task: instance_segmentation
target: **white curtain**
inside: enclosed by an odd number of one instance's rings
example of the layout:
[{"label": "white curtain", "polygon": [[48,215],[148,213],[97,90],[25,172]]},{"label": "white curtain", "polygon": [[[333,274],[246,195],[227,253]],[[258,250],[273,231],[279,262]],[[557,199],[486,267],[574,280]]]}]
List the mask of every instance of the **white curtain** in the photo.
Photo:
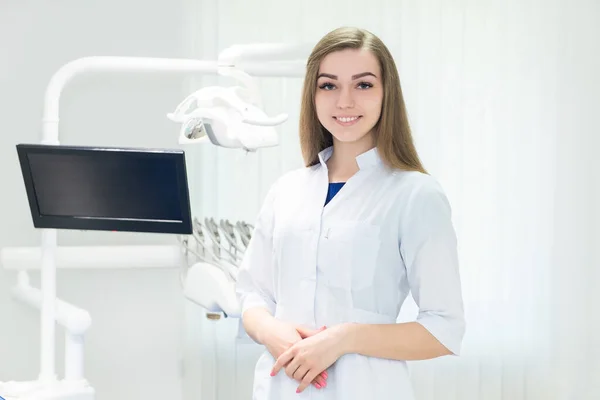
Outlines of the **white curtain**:
[{"label": "white curtain", "polygon": [[[593,289],[600,285],[599,227],[600,223],[600,164],[594,156],[600,147],[598,113],[600,102],[600,27],[600,3],[595,0],[461,0],[406,0],[267,2],[201,0],[190,2],[186,35],[190,56],[215,59],[217,52],[232,44],[258,42],[313,42],[328,31],[343,24],[364,27],[382,37],[396,58],[415,138],[426,167],[443,185],[452,203],[460,248],[462,278],[468,325],[461,357],[411,363],[412,376],[419,400],[600,399],[600,295]],[[281,173],[301,166],[296,127],[301,82],[297,80],[261,79],[266,106],[269,113],[290,112],[292,119],[282,130],[282,146],[251,155],[213,148],[194,150],[196,212],[204,216],[252,220],[270,183]],[[189,311],[188,362],[198,368],[187,376],[189,398],[249,399],[256,348],[235,342],[235,321],[206,322],[193,306]],[[415,314],[414,304],[407,304],[402,317],[409,319]],[[190,81],[190,91],[216,79]],[[236,366],[233,378],[224,366]],[[241,202],[239,191],[250,193]]]}]

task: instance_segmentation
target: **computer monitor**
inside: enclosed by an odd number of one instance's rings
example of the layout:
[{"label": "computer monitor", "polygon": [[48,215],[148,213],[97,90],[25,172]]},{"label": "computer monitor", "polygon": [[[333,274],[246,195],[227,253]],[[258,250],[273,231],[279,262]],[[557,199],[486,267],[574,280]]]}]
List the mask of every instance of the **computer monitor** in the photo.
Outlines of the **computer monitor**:
[{"label": "computer monitor", "polygon": [[184,151],[180,150],[26,144],[17,144],[17,150],[34,227],[40,228],[185,234],[192,234],[192,221]]}]

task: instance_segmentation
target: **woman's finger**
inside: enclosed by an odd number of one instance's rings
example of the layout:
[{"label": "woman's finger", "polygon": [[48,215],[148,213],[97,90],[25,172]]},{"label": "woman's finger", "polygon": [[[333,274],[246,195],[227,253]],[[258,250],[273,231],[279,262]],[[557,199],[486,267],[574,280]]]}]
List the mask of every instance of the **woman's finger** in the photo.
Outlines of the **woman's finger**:
[{"label": "woman's finger", "polygon": [[298,382],[302,382],[302,381],[305,377],[308,371],[308,369],[306,366],[302,365],[301,366],[297,368],[293,374],[293,379],[297,380]]},{"label": "woman's finger", "polygon": [[317,376],[313,382],[316,382],[319,386],[319,388],[326,387],[326,380],[321,376]]}]

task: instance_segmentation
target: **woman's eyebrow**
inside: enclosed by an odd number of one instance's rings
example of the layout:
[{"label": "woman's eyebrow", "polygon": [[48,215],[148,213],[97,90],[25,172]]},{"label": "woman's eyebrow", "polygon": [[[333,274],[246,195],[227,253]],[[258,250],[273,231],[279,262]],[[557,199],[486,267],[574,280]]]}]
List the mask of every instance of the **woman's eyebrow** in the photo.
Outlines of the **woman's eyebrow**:
[{"label": "woman's eyebrow", "polygon": [[[372,76],[376,78],[376,75],[370,72],[364,72],[352,76],[352,80],[355,80],[365,76]],[[324,77],[336,80],[339,78],[337,77],[339,76],[326,73],[322,73],[318,75],[318,78]]]}]

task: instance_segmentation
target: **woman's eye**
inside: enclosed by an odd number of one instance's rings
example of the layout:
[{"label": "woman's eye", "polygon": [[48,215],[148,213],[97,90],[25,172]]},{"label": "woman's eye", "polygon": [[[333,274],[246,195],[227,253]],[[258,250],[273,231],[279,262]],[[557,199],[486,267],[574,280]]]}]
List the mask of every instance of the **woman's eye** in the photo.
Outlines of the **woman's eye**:
[{"label": "woman's eye", "polygon": [[[367,89],[373,87],[373,84],[368,82],[362,82],[357,85],[357,89],[358,88],[362,90]],[[324,83],[319,86],[320,89],[325,90],[332,90],[336,88],[332,83]]]},{"label": "woman's eye", "polygon": [[330,83],[325,83],[321,85],[320,84],[319,88],[325,90],[332,90],[334,87],[334,85]]}]

